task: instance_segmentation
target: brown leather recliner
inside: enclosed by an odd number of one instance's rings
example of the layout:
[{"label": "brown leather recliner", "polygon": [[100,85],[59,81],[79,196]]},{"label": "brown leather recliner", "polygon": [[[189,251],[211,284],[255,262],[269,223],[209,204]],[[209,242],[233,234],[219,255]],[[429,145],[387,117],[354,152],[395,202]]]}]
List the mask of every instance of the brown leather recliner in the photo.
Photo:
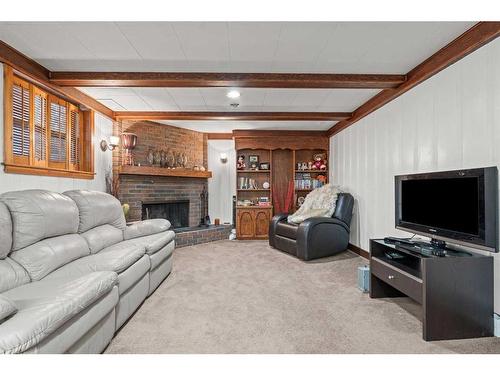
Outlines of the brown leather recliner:
[{"label": "brown leather recliner", "polygon": [[269,242],[270,246],[293,255],[304,260],[310,260],[334,255],[338,253],[346,250],[349,242],[350,225],[354,203],[354,199],[352,195],[348,193],[339,193],[335,211],[331,218],[327,217],[315,217],[307,219],[299,225],[295,224],[291,224],[287,222],[288,214],[281,214],[275,215],[271,221],[269,229]]}]

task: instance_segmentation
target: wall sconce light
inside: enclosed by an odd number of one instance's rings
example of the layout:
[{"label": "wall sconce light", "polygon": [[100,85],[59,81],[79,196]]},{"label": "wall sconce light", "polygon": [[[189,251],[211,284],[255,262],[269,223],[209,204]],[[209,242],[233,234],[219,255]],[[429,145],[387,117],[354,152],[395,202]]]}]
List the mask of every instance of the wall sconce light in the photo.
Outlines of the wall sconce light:
[{"label": "wall sconce light", "polygon": [[101,140],[100,145],[101,150],[104,151],[108,150],[113,151],[119,144],[119,137],[117,136],[110,136],[109,141],[109,145],[108,143],[105,139]]},{"label": "wall sconce light", "polygon": [[220,156],[220,160],[222,163],[226,163],[228,159],[228,157],[226,153],[221,153]]}]

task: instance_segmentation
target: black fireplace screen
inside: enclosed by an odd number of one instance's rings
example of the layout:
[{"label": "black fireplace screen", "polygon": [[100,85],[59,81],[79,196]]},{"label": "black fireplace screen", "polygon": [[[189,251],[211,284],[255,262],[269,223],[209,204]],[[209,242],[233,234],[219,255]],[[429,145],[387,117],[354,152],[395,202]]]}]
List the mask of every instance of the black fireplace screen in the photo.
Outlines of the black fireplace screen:
[{"label": "black fireplace screen", "polygon": [[177,201],[142,203],[142,218],[143,220],[159,218],[163,218],[169,220],[173,228],[181,228],[189,226],[189,200],[180,200]]}]

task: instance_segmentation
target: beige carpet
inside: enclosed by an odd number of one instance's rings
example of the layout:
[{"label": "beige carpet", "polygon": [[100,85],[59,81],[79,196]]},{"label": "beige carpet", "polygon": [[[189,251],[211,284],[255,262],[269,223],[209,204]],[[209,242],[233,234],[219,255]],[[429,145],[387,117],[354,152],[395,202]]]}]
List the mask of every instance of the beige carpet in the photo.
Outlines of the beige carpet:
[{"label": "beige carpet", "polygon": [[374,300],[356,289],[357,267],[366,261],[349,252],[319,261],[306,263],[271,248],[263,241],[220,241],[175,250],[173,273],[141,307],[117,335],[107,349],[106,353],[500,353],[500,338],[430,342],[422,341],[421,334],[420,307],[406,298]]}]

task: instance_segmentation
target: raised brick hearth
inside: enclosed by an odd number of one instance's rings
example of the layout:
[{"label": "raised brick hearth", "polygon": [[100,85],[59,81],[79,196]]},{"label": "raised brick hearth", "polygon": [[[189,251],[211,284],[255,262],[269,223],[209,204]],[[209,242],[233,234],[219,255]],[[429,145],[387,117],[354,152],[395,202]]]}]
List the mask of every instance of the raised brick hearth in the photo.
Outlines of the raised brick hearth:
[{"label": "raised brick hearth", "polygon": [[204,228],[189,228],[189,230],[185,231],[176,232],[176,236],[175,240],[176,248],[200,244],[215,241],[221,240],[228,239],[229,235],[231,231],[232,227],[231,225],[220,225],[216,226],[212,225]]}]

